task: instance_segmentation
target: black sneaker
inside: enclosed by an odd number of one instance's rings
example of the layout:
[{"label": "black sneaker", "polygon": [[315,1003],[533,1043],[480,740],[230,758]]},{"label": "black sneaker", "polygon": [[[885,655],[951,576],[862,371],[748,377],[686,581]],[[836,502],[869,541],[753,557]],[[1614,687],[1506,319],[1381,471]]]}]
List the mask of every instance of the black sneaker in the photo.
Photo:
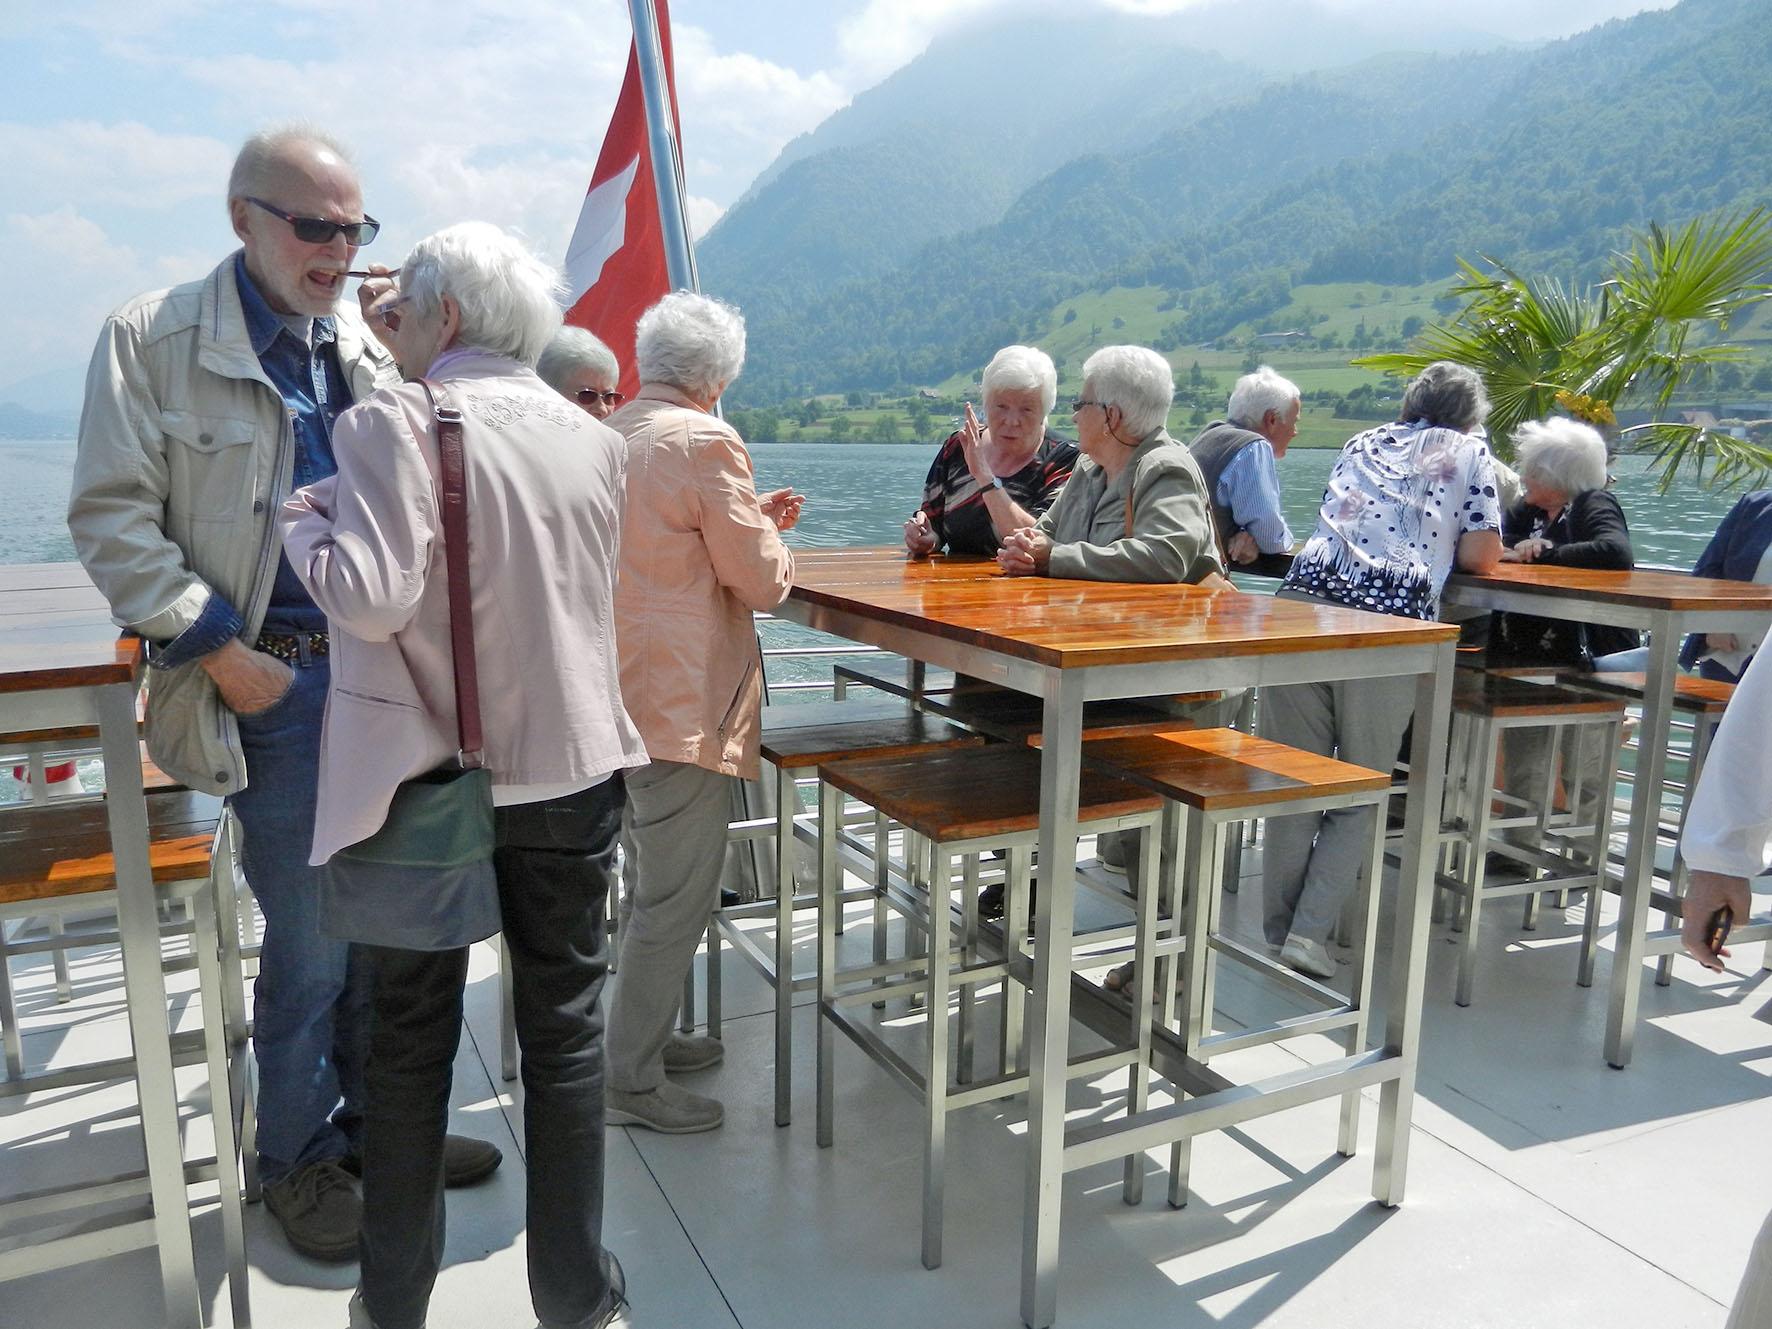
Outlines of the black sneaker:
[{"label": "black sneaker", "polygon": [[[473,1185],[490,1177],[502,1162],[502,1152],[490,1142],[454,1134],[446,1136],[444,1151],[445,1187],[455,1188]],[[338,1161],[338,1165],[353,1178],[361,1179],[363,1162],[357,1154],[348,1154]]]},{"label": "black sneaker", "polygon": [[302,1166],[286,1176],[263,1186],[262,1195],[266,1209],[274,1216],[291,1248],[310,1259],[327,1262],[346,1262],[357,1258],[362,1209],[352,1177],[335,1161],[329,1160]]}]

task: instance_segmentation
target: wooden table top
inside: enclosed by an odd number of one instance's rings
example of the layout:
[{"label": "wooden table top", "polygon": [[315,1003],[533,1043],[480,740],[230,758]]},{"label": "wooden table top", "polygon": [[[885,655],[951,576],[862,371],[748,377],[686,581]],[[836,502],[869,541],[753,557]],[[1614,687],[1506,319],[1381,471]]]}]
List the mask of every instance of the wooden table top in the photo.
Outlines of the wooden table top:
[{"label": "wooden table top", "polygon": [[1047,666],[1073,668],[1208,658],[1440,643],[1457,637],[1454,626],[1231,591],[1211,591],[1188,585],[1072,581],[1040,577],[1006,578],[991,559],[946,557],[912,560],[900,549],[864,548],[847,550],[796,550],[796,582],[790,599],[916,630]]},{"label": "wooden table top", "polygon": [[1447,589],[1455,597],[1459,589],[1499,589],[1543,593],[1547,598],[1558,597],[1668,611],[1772,611],[1772,588],[1747,582],[1695,577],[1665,571],[1615,571],[1528,564],[1501,564],[1494,572],[1480,576],[1459,573],[1448,578]]},{"label": "wooden table top", "polygon": [[0,565],[0,694],[131,682],[142,661],[142,642],[131,635],[122,634],[111,620],[108,606],[78,563]]}]

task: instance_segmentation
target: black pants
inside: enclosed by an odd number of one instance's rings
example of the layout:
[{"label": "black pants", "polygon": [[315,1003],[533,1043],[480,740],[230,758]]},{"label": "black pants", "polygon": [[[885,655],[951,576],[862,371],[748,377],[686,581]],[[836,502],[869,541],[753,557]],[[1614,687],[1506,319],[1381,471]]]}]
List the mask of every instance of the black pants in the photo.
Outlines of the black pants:
[{"label": "black pants", "polygon": [[[574,1326],[599,1311],[607,1291],[600,1255],[604,1159],[604,1027],[599,1001],[607,970],[605,910],[624,799],[619,776],[569,798],[498,808],[496,866],[504,935],[511,955],[525,1097],[528,1265],[533,1308],[544,1325]],[[460,1037],[467,948],[437,952],[372,947],[373,1018],[366,1078],[361,1284],[364,1301],[379,1329],[414,1329],[423,1324],[445,1245],[443,1156],[453,1064]]]}]

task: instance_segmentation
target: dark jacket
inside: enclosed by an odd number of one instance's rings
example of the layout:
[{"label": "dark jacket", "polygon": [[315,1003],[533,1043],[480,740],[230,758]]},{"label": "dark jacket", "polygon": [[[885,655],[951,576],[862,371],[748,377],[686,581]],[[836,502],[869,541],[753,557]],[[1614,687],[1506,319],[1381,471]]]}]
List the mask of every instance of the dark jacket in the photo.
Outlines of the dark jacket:
[{"label": "dark jacket", "polygon": [[[1537,562],[1557,566],[1627,571],[1635,564],[1626,518],[1616,498],[1606,489],[1594,489],[1575,496],[1552,523],[1542,510],[1525,503],[1504,515],[1502,541],[1507,548],[1533,536],[1549,539],[1554,544]],[[1489,663],[1510,666],[1548,665],[1591,668],[1592,658],[1640,646],[1639,634],[1633,629],[1498,612],[1490,630]]]},{"label": "dark jacket", "polygon": [[[1693,576],[1753,582],[1765,550],[1772,541],[1772,488],[1745,493],[1725,516],[1692,570]],[[1702,633],[1687,636],[1680,657],[1680,664],[1689,670],[1697,664],[1704,650]]]}]

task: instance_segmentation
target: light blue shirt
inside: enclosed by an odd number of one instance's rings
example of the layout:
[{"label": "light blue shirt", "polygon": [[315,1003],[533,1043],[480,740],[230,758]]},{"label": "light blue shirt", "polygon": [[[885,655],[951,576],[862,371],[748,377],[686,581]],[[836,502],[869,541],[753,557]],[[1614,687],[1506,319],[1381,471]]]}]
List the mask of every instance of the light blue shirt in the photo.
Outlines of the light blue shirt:
[{"label": "light blue shirt", "polygon": [[1286,553],[1292,549],[1295,539],[1283,516],[1275,457],[1270,443],[1264,438],[1249,444],[1236,454],[1220,475],[1216,496],[1217,502],[1232,513],[1238,530],[1248,530],[1262,554]]}]

